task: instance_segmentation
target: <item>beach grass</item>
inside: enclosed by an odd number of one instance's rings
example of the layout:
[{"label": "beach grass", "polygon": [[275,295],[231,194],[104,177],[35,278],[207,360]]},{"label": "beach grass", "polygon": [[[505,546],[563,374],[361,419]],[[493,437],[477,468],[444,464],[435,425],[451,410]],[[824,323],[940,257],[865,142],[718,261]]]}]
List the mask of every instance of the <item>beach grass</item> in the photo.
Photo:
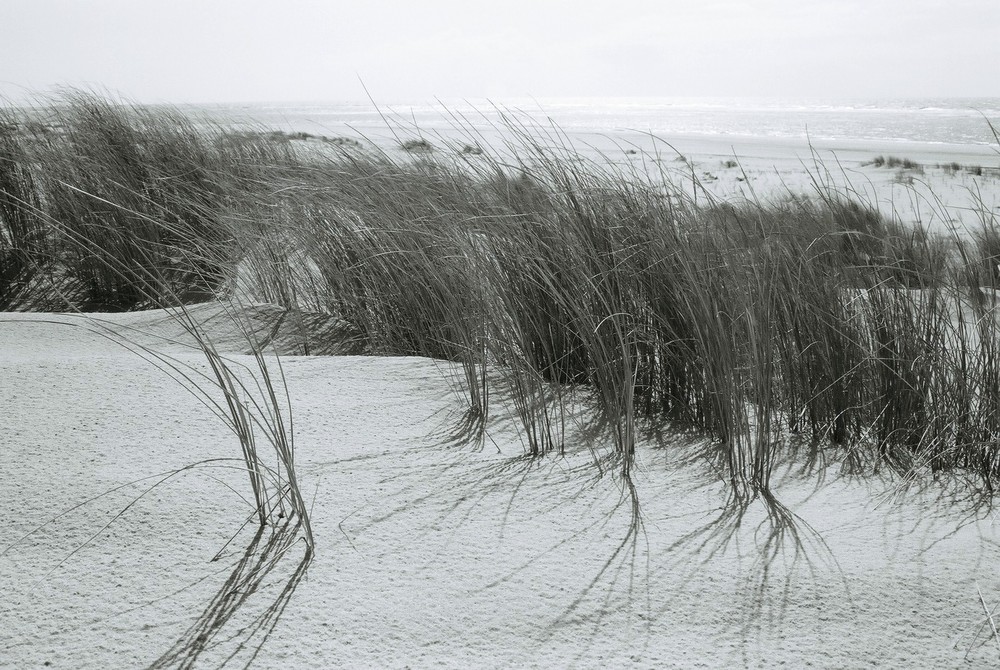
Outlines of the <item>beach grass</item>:
[{"label": "beach grass", "polygon": [[[905,484],[952,476],[989,499],[1000,475],[1000,337],[996,313],[1000,249],[996,216],[984,211],[978,229],[941,235],[885,217],[870,204],[817,183],[815,193],[726,204],[658,173],[583,159],[559,133],[540,134],[512,120],[504,129],[505,148],[432,152],[424,138],[400,144],[401,152],[260,132],[230,130],[184,117],[175,111],[126,105],[76,91],[35,110],[5,110],[0,129],[0,293],[3,309],[123,310],[180,307],[209,299],[262,301],[278,305],[300,322],[307,313],[327,314],[368,354],[425,356],[458,363],[465,408],[455,438],[482,441],[493,398],[510,403],[529,455],[566,451],[567,403],[585,397],[593,409],[605,452],[628,482],[643,428],[669,425],[703,434],[736,502],[770,497],[776,465],[796,457],[788,436],[801,434],[829,451],[828,462],[868,472],[891,471]],[[211,342],[198,338],[228,402],[240,395]],[[294,459],[279,422],[268,438],[293,473]],[[266,408],[280,405],[265,359],[258,357]],[[921,170],[912,160],[878,157],[874,165]],[[238,403],[227,410],[239,434],[248,431]]]},{"label": "beach grass", "polygon": [[888,168],[900,168],[906,170],[911,170],[919,172],[923,172],[923,167],[920,163],[908,158],[900,158],[892,155],[888,156],[878,155],[869,163],[879,168],[885,167]]},{"label": "beach grass", "polygon": [[[272,139],[254,136],[243,139],[195,130],[190,120],[172,111],[126,105],[87,93],[71,92],[49,107],[6,111],[0,134],[0,258],[4,261],[0,279],[0,308],[7,310],[39,310],[84,313],[161,308],[183,328],[207,362],[210,375],[141,344],[93,319],[92,328],[149,361],[190,390],[224,422],[237,438],[261,528],[295,516],[295,528],[303,530],[309,556],[314,543],[295,472],[290,414],[279,363],[267,360],[257,332],[247,324],[236,293],[224,288],[232,281],[238,246],[231,220],[247,217],[252,199],[240,196],[260,174],[260,165],[276,166],[284,156]],[[187,305],[214,299],[243,336],[253,355],[254,370],[221,354]],[[261,439],[272,449],[279,468],[265,464],[271,459],[258,449]],[[221,402],[211,390],[222,392]]]}]

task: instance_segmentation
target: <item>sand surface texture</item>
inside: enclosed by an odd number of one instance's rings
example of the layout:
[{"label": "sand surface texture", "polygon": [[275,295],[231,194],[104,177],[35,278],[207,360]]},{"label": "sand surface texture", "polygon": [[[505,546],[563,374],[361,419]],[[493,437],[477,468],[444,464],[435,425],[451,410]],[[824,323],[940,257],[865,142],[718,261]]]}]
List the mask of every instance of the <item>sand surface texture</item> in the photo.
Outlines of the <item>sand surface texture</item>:
[{"label": "sand surface texture", "polygon": [[[98,668],[183,665],[275,668],[456,667],[996,667],[1000,656],[979,595],[991,609],[1000,602],[1000,532],[990,511],[973,509],[936,488],[887,501],[894,484],[881,480],[788,472],[775,490],[797,521],[782,534],[758,503],[739,518],[725,515],[726,490],[680,437],[651,440],[639,449],[639,525],[633,526],[633,504],[616,477],[597,468],[583,428],[571,426],[567,455],[526,461],[516,430],[499,404],[482,450],[447,443],[448,420],[460,406],[444,364],[421,358],[283,357],[292,405],[301,488],[312,509],[317,554],[303,574],[303,543],[293,544],[269,570],[253,563],[253,524],[237,533],[251,512],[237,441],[206,405],[169,376],[72,316],[0,315],[0,423],[0,506],[4,511],[0,570],[0,667]],[[174,340],[181,330],[160,312],[110,317],[116,328],[136,327],[129,337],[203,370],[201,356]],[[222,319],[209,329],[235,361],[248,360]],[[211,324],[212,307],[194,311]]]}]

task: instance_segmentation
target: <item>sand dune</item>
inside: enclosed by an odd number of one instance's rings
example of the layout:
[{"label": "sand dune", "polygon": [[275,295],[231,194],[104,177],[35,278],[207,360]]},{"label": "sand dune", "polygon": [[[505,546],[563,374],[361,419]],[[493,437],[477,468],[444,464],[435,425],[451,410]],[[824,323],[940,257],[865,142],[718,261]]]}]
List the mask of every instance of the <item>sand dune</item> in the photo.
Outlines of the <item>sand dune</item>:
[{"label": "sand dune", "polygon": [[[942,490],[909,493],[905,500],[887,501],[893,481],[791,473],[775,489],[796,520],[800,554],[790,534],[776,535],[762,507],[751,506],[742,518],[725,518],[726,487],[704,473],[707,465],[672,436],[667,451],[651,440],[639,447],[639,526],[634,528],[631,503],[615,476],[599,473],[582,431],[573,453],[529,462],[499,404],[484,449],[448,445],[442,435],[457,404],[445,365],[422,358],[283,357],[292,402],[301,487],[312,505],[317,556],[301,575],[302,543],[292,546],[240,607],[226,607],[227,579],[251,570],[240,562],[253,536],[250,528],[232,538],[250,513],[247,484],[236,460],[193,467],[150,489],[165,474],[208,459],[238,459],[238,442],[196,397],[133,353],[94,333],[77,317],[7,314],[0,317],[0,431],[4,436],[0,504],[7,511],[0,560],[0,665],[7,667],[130,667],[150,665],[174,649],[173,663],[191,660],[191,633],[211,639],[195,666],[242,665],[254,657],[254,667],[807,667],[991,667],[999,656],[978,593],[992,609],[1000,600],[1000,534],[991,514],[969,509]],[[173,323],[159,312],[106,317],[114,327],[137,327],[163,351],[199,368],[201,355],[184,348]],[[238,362],[244,354],[212,307],[194,311]]]}]

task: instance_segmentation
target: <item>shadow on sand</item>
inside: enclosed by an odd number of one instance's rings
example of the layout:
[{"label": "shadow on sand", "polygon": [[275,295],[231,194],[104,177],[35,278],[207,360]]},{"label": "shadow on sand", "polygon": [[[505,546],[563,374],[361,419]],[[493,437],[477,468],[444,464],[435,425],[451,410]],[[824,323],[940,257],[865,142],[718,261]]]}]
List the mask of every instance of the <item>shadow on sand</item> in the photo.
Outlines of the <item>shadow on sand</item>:
[{"label": "shadow on sand", "polygon": [[[154,669],[169,668],[194,668],[203,653],[207,651],[224,654],[217,666],[222,667],[242,656],[239,662],[246,668],[251,665],[270,636],[311,563],[313,556],[312,550],[307,547],[304,554],[297,564],[291,563],[289,553],[301,538],[299,533],[300,525],[287,519],[281,526],[259,528],[229,576],[198,618],[184,633],[171,648],[149,666]],[[228,624],[254,594],[267,582],[269,577],[273,577],[265,587],[270,591],[280,585],[276,594],[268,597],[262,610],[259,603],[250,611],[257,611],[248,621],[245,612],[241,612],[240,625],[222,635]]]}]

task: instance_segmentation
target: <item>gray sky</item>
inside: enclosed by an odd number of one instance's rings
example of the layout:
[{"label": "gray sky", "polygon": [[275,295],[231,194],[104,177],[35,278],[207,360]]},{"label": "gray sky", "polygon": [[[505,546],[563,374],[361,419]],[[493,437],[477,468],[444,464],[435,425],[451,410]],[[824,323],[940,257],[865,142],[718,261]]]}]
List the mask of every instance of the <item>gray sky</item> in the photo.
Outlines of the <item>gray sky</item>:
[{"label": "gray sky", "polygon": [[360,77],[378,102],[460,97],[581,96],[1000,96],[1000,0],[617,0],[605,2],[550,0],[495,0],[491,2],[448,0],[283,0],[0,0],[0,95],[21,100],[26,91],[45,92],[58,85],[100,86],[142,102],[364,100]]}]

